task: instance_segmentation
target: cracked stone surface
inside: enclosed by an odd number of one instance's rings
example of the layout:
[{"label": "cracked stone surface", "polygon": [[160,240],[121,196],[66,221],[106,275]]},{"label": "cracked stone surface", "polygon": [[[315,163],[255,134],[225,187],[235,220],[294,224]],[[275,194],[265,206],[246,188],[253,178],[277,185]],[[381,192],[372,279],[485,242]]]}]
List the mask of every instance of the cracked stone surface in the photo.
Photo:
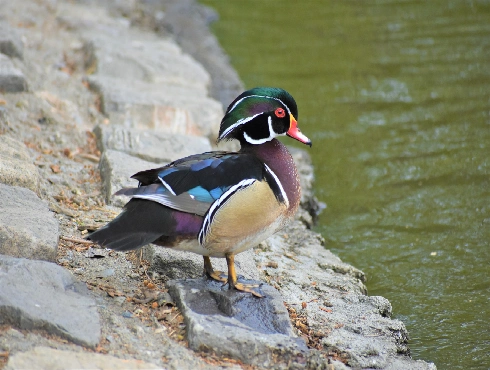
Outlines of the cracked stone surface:
[{"label": "cracked stone surface", "polygon": [[[321,338],[320,342],[324,347],[337,354],[349,367],[362,369],[367,368],[425,369],[430,370],[435,369],[435,365],[422,361],[414,361],[409,357],[408,334],[404,324],[400,320],[391,319],[392,307],[388,300],[382,297],[366,295],[366,289],[363,283],[365,279],[363,272],[345,263],[322,246],[323,240],[319,235],[307,229],[304,224],[296,221],[288,227],[287,233],[279,233],[269,238],[259,246],[260,252],[254,255],[257,263],[262,266],[265,277],[279,290],[285,302],[299,315],[306,318],[311,331]],[[274,267],[270,267],[271,260],[275,262]],[[334,367],[342,369],[343,364]]]}]

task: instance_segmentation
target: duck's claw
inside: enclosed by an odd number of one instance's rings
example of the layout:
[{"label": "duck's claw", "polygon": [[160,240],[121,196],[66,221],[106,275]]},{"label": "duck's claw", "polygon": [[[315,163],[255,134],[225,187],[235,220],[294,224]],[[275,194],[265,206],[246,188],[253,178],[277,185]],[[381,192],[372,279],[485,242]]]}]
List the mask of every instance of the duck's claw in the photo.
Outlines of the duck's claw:
[{"label": "duck's claw", "polygon": [[203,256],[204,260],[204,271],[206,275],[207,276],[212,279],[223,283],[227,283],[228,279],[228,277],[224,272],[216,270],[213,269],[211,262],[210,257],[206,256]]},{"label": "duck's claw", "polygon": [[256,297],[261,298],[265,297],[259,289],[255,289],[253,288],[257,288],[260,286],[257,284],[249,284],[238,282],[237,281],[233,287],[237,290],[244,292],[250,293]]},{"label": "duck's claw", "polygon": [[241,276],[237,277],[234,264],[234,255],[228,255],[226,256],[228,267],[228,275],[221,271],[214,270],[209,257],[204,256],[204,271],[207,276],[212,279],[229,285],[229,289],[235,289],[242,292],[250,293],[254,296],[259,298],[263,298],[264,294],[258,288],[261,286],[258,284],[251,284],[239,281],[245,279]]},{"label": "duck's claw", "polygon": [[206,274],[208,277],[214,280],[221,282],[225,284],[228,282],[228,277],[224,272],[216,270],[212,270],[214,271],[210,274]]}]

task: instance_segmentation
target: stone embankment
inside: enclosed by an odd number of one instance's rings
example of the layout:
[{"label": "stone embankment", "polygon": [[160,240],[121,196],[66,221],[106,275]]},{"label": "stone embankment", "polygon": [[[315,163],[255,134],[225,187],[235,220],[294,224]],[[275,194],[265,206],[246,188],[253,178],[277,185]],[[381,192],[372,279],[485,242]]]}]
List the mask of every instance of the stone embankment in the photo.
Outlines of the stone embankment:
[{"label": "stone embankment", "polygon": [[[125,200],[111,197],[115,190],[134,183],[128,178],[137,171],[153,168],[191,153],[212,150],[225,104],[241,91],[241,83],[205,24],[215,14],[191,1],[159,3],[126,1],[3,0],[0,11],[0,369],[87,369],[98,368],[153,369],[282,368],[315,369],[377,368],[382,369],[435,369],[435,365],[410,359],[407,332],[402,322],[391,319],[391,304],[384,298],[367,296],[362,272],[338,259],[324,247],[322,237],[310,230],[315,200],[310,189],[314,174],[306,152],[293,151],[301,172],[304,193],[301,210],[292,226],[237,258],[238,272],[248,278],[268,283],[262,287],[268,298],[259,299],[227,290],[202,278],[202,257],[147,247],[140,252],[125,254],[101,249],[82,238],[116,216]],[[223,261],[216,261],[216,267],[223,269]]]}]

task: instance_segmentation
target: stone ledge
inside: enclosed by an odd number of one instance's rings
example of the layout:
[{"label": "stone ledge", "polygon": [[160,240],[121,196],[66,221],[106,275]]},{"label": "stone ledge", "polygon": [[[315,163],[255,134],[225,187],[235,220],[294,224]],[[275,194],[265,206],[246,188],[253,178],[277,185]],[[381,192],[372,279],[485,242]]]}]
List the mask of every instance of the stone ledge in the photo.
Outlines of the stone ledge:
[{"label": "stone ledge", "polygon": [[18,187],[5,185],[0,183],[0,253],[15,257],[21,257],[53,261],[55,260],[58,246],[58,223],[53,213],[49,211],[48,206],[45,202],[40,199],[30,190]]},{"label": "stone ledge", "polygon": [[40,178],[38,170],[31,159],[26,146],[21,142],[6,135],[0,135],[0,182],[7,185],[23,187],[31,190],[37,193],[39,188]]},{"label": "stone ledge", "polygon": [[27,91],[27,83],[25,79],[24,75],[20,70],[16,68],[12,62],[6,55],[0,54],[0,92],[7,93],[15,93]]},{"label": "stone ledge", "polygon": [[0,53],[4,54],[10,57],[14,57],[16,58],[23,59],[23,44],[21,39],[15,30],[11,28],[6,24],[0,21]]},{"label": "stone ledge", "polygon": [[[66,270],[56,264],[40,261],[33,261],[25,259],[19,259],[0,255],[0,323],[13,325],[21,329],[33,330],[40,329],[67,339],[75,343],[94,348],[100,340],[100,324],[95,302],[90,296],[84,283],[79,282]],[[38,282],[38,284],[19,284],[19,282]]]},{"label": "stone ledge", "polygon": [[103,126],[99,125],[93,130],[97,137],[98,146],[100,151],[113,150],[124,152],[132,156],[148,161],[156,163],[168,162],[197,153],[211,150],[211,146],[209,140],[203,137],[197,136],[178,134],[173,134],[169,135],[161,131],[149,130],[127,129],[117,125]]},{"label": "stone ledge", "polygon": [[223,287],[221,283],[202,278],[190,280],[172,280],[167,283],[170,293],[176,301],[185,318],[187,331],[186,333],[190,348],[200,351],[211,351],[222,356],[229,356],[245,363],[263,367],[288,368],[292,363],[305,364],[308,351],[303,340],[295,336],[286,310],[282,302],[282,298],[276,290],[270,286],[256,281],[248,281],[252,283],[262,284],[259,289],[265,294],[265,298],[257,298],[247,293],[242,293]]}]

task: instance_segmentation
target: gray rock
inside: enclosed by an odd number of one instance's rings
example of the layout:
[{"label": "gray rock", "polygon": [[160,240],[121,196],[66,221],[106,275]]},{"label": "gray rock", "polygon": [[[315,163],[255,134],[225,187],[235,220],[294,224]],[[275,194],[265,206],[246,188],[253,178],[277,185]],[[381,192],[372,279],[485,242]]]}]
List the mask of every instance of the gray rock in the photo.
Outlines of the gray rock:
[{"label": "gray rock", "polygon": [[210,82],[209,74],[203,67],[181,51],[180,47],[170,39],[164,39],[153,34],[130,27],[128,20],[123,18],[111,17],[103,7],[98,7],[97,15],[93,13],[91,7],[81,6],[74,6],[68,3],[59,3],[58,8],[59,12],[58,21],[73,29],[77,29],[93,46],[92,50],[93,58],[97,60],[96,73],[104,76],[120,78],[126,77],[129,84],[135,81],[143,81],[159,83],[169,85],[194,87],[203,91]]},{"label": "gray rock", "polygon": [[[203,276],[203,257],[194,253],[178,251],[151,245],[147,249],[148,256],[147,259],[151,261],[151,269],[159,273],[167,279],[197,278]],[[255,263],[253,250],[248,250],[235,256],[235,266],[238,275],[241,275],[248,279],[259,279],[259,272]],[[211,258],[213,269],[227,272],[226,260],[223,258]]]},{"label": "gray rock", "polygon": [[175,86],[177,87],[167,86],[163,87],[159,84],[138,81],[131,84],[125,81],[116,78],[96,75],[88,77],[89,87],[102,96],[102,111],[109,116],[111,123],[120,124],[126,127],[134,128],[159,130],[167,133],[182,133],[203,136],[216,139],[219,127],[219,123],[223,115],[223,111],[220,103],[206,96],[205,91],[195,91],[186,87]]},{"label": "gray rock", "polygon": [[422,360],[413,360],[407,357],[401,357],[392,360],[383,370],[396,370],[400,369],[415,370],[437,370],[436,364],[432,363],[428,363]]},{"label": "gray rock", "polygon": [[47,347],[37,347],[25,353],[18,353],[10,357],[5,370],[18,370],[22,369],[39,370],[70,370],[81,369],[85,370],[96,369],[124,369],[133,370],[156,369],[163,369],[163,368],[148,362],[132,359],[122,359],[107,355],[77,351],[60,350]]},{"label": "gray rock", "polygon": [[35,166],[26,148],[25,144],[6,135],[0,135],[0,183],[8,185],[24,187],[38,193],[40,178],[38,170]]},{"label": "gray rock", "polygon": [[23,44],[21,39],[15,30],[10,27],[6,24],[0,21],[0,53],[4,54],[10,57],[15,57],[23,60]]},{"label": "gray rock", "polygon": [[0,54],[0,92],[7,93],[13,93],[22,92],[27,90],[27,83],[23,74],[19,69],[17,69],[9,58],[3,54]]},{"label": "gray rock", "polygon": [[116,40],[112,35],[103,35],[86,32],[94,46],[94,56],[97,60],[97,75],[112,78],[120,79],[125,77],[132,82],[143,82],[152,83],[167,87],[179,87],[188,89],[188,92],[196,97],[199,95],[204,96],[207,92],[207,85],[211,82],[208,72],[199,64],[188,55],[183,53],[178,45],[168,39],[158,38],[151,34],[138,32],[137,30],[132,30],[131,34],[124,29]]},{"label": "gray rock", "polygon": [[[268,285],[264,284],[260,287],[266,297],[259,299],[249,294],[229,290],[220,283],[206,279],[194,279],[192,280],[173,280],[168,282],[169,291],[177,303],[185,318],[189,347],[199,351],[210,351],[220,355],[235,358],[245,363],[263,367],[289,368],[293,364],[305,364],[308,351],[303,340],[295,336],[290,323],[288,314],[277,291]],[[249,281],[255,283],[260,283],[256,281]]]},{"label": "gray rock", "polygon": [[298,169],[300,179],[301,189],[301,202],[302,206],[308,202],[309,202],[309,199],[314,197],[313,192],[314,175],[312,163],[311,158],[307,150],[288,146],[288,150],[289,150]]},{"label": "gray rock", "polygon": [[101,95],[101,110],[109,116],[112,123],[122,124],[126,127],[162,130],[168,133],[184,133],[212,137],[216,137],[219,123],[223,113],[221,104],[207,96],[207,88],[211,79],[204,68],[188,55],[184,54],[172,40],[160,38],[153,34],[129,28],[127,19],[113,19],[101,8],[96,16],[86,7],[78,7],[71,5],[59,4],[59,20],[70,28],[77,29],[85,39],[88,46],[83,49],[86,53],[85,59],[90,65],[85,68],[94,69],[94,73],[87,77],[90,88]]},{"label": "gray rock", "polygon": [[56,257],[58,242],[58,223],[54,216],[54,214],[50,212],[46,203],[42,201],[30,190],[22,188],[0,184],[0,254],[3,254],[15,257],[21,257],[54,261]]},{"label": "gray rock", "polygon": [[310,228],[314,227],[317,217],[326,206],[326,205],[318,201],[314,194],[313,188],[314,176],[313,168],[310,155],[307,150],[293,147],[288,147],[289,150],[298,169],[301,187],[301,206],[296,215],[295,218],[301,221]]},{"label": "gray rock", "polygon": [[94,348],[100,340],[100,329],[99,318],[94,300],[90,297],[85,284],[77,281],[68,271],[53,263],[14,258],[0,255],[0,323],[12,325],[21,329],[40,329],[67,339],[75,343]]},{"label": "gray rock", "polygon": [[[121,207],[125,205],[130,198],[126,196],[113,196],[114,193],[119,190],[126,187],[136,187],[139,183],[135,180],[129,177],[140,171],[157,167],[160,166],[152,162],[150,162],[137,158],[125,153],[113,150],[105,150],[102,155],[99,164],[99,168],[101,176],[103,193],[107,204]],[[160,165],[166,164],[165,162]]]},{"label": "gray rock", "polygon": [[96,277],[101,278],[106,278],[114,275],[115,274],[115,270],[113,268],[109,268],[101,271],[96,275]]},{"label": "gray rock", "polygon": [[109,150],[109,149],[123,152],[147,161],[158,163],[173,161],[182,157],[211,150],[211,146],[209,140],[205,138],[196,136],[176,134],[169,135],[161,132],[150,130],[126,129],[122,127],[110,125],[112,126],[98,126],[93,130],[97,137],[98,148],[102,151]]},{"label": "gray rock", "polygon": [[[164,8],[165,17],[158,17],[158,12],[149,12],[156,29],[160,29],[162,33],[170,31],[184,51],[201,62],[211,76],[210,94],[226,107],[244,90],[244,86],[235,70],[231,66],[229,58],[224,52],[215,36],[208,28],[209,23],[218,17],[214,11],[192,0],[184,0],[178,1],[164,0],[158,3]],[[147,18],[142,21],[148,23]]]}]

